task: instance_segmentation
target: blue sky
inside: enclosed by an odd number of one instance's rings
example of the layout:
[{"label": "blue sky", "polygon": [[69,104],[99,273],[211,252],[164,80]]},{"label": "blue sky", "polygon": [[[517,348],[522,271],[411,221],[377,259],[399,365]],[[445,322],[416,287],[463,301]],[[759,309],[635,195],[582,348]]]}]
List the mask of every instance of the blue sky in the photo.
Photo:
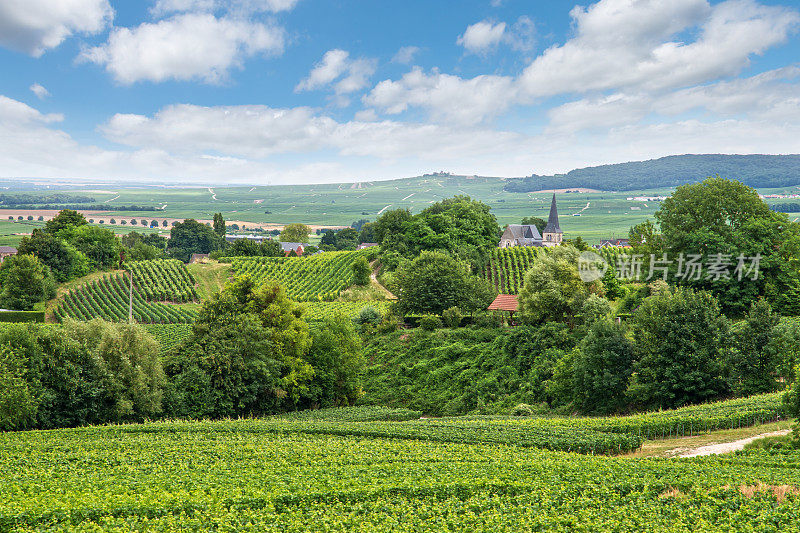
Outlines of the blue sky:
[{"label": "blue sky", "polygon": [[515,176],[561,172],[582,166],[651,158],[680,153],[800,153],[800,6],[797,1],[607,0],[592,3],[516,0],[379,2],[334,0],[153,0],[149,1],[77,0],[0,0],[0,176],[200,183],[301,183],[385,179],[442,170],[465,174]]}]

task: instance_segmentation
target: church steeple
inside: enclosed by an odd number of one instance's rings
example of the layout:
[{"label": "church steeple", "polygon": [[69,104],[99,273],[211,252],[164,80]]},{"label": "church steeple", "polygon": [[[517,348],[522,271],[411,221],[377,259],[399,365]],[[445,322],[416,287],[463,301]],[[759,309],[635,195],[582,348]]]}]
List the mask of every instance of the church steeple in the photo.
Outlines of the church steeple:
[{"label": "church steeple", "polygon": [[559,244],[562,242],[563,234],[559,224],[555,192],[552,198],[552,201],[547,224],[542,234],[543,240],[543,244],[546,246],[554,246]]}]

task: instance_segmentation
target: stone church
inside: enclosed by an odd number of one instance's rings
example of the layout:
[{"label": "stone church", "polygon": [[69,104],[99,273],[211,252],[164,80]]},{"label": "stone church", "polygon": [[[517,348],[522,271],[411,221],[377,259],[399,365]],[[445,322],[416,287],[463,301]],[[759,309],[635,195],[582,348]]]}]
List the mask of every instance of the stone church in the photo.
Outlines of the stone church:
[{"label": "stone church", "polygon": [[501,238],[499,245],[500,248],[504,248],[516,246],[557,246],[563,241],[563,233],[560,227],[559,223],[555,193],[554,192],[547,223],[541,235],[536,225],[508,225]]}]

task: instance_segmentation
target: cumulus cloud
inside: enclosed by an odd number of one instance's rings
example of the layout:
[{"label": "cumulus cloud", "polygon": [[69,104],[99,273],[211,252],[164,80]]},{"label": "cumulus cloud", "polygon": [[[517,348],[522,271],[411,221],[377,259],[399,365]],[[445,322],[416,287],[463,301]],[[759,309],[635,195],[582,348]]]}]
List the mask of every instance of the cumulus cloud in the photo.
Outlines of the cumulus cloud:
[{"label": "cumulus cloud", "polygon": [[419,52],[420,48],[416,46],[404,46],[399,49],[392,59],[392,62],[404,64],[408,64],[412,62],[414,58]]},{"label": "cumulus cloud", "polygon": [[292,10],[299,0],[172,0],[157,0],[150,12],[156,16],[161,16],[173,13],[202,12],[212,13],[218,11],[224,11],[243,14],[251,14],[261,12],[276,12]]},{"label": "cumulus cloud", "polygon": [[466,80],[456,76],[441,73],[435,70],[428,74],[416,67],[397,81],[385,80],[376,85],[364,99],[365,104],[381,109],[390,114],[399,114],[413,107],[420,107],[428,110],[433,118],[440,121],[449,121],[459,124],[475,124],[494,116],[508,109],[515,99],[515,90],[512,79],[508,77],[485,75]]},{"label": "cumulus cloud", "polygon": [[74,34],[95,34],[106,28],[113,18],[114,12],[107,0],[60,0],[56,2],[45,0],[6,0],[0,3],[0,45],[38,57],[48,49],[57,47],[67,38]]},{"label": "cumulus cloud", "polygon": [[[577,35],[560,46],[551,47],[533,61],[524,71],[520,80],[522,91],[533,96],[539,96],[620,88],[637,88],[653,90],[686,86],[737,74],[748,65],[750,57],[785,41],[800,23],[798,12],[781,7],[760,5],[751,0],[729,0],[711,7],[706,0],[603,0],[587,8],[577,7],[571,11]],[[674,40],[677,34],[696,29],[697,37],[692,43]]]},{"label": "cumulus cloud", "polygon": [[80,56],[81,60],[103,65],[119,83],[130,84],[144,80],[159,82],[170,79],[183,80],[199,80],[209,83],[217,83],[226,79],[231,68],[241,68],[245,58],[258,54],[277,54],[282,52],[284,44],[284,29],[265,23],[226,18],[218,18],[208,13],[189,13],[153,23],[146,23],[134,28],[117,28],[111,32],[107,42],[97,47],[86,49]]},{"label": "cumulus cloud", "polygon": [[482,54],[495,47],[503,40],[506,28],[506,24],[502,22],[495,24],[488,21],[481,21],[467,27],[466,31],[457,39],[456,43],[462,46],[469,52],[476,54]]},{"label": "cumulus cloud", "polygon": [[38,83],[33,83],[29,88],[39,99],[43,99],[50,96],[49,91],[44,87]]},{"label": "cumulus cloud", "polygon": [[345,95],[362,89],[367,86],[370,77],[374,73],[376,66],[376,60],[363,58],[351,59],[348,52],[340,49],[333,49],[325,53],[321,61],[314,66],[307,78],[303,79],[295,88],[296,92],[320,89],[332,85],[337,95]]}]

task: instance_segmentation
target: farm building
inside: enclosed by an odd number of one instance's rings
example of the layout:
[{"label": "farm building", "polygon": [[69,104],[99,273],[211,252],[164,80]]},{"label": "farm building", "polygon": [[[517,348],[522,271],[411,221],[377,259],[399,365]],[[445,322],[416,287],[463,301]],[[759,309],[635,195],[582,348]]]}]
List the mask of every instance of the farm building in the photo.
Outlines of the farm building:
[{"label": "farm building", "polygon": [[17,254],[17,249],[13,247],[9,246],[0,246],[0,263],[2,263],[6,257],[12,256]]},{"label": "farm building", "polygon": [[304,252],[304,244],[296,242],[280,242],[281,247],[284,255],[288,256],[291,252],[295,252],[297,256],[301,256]]}]

